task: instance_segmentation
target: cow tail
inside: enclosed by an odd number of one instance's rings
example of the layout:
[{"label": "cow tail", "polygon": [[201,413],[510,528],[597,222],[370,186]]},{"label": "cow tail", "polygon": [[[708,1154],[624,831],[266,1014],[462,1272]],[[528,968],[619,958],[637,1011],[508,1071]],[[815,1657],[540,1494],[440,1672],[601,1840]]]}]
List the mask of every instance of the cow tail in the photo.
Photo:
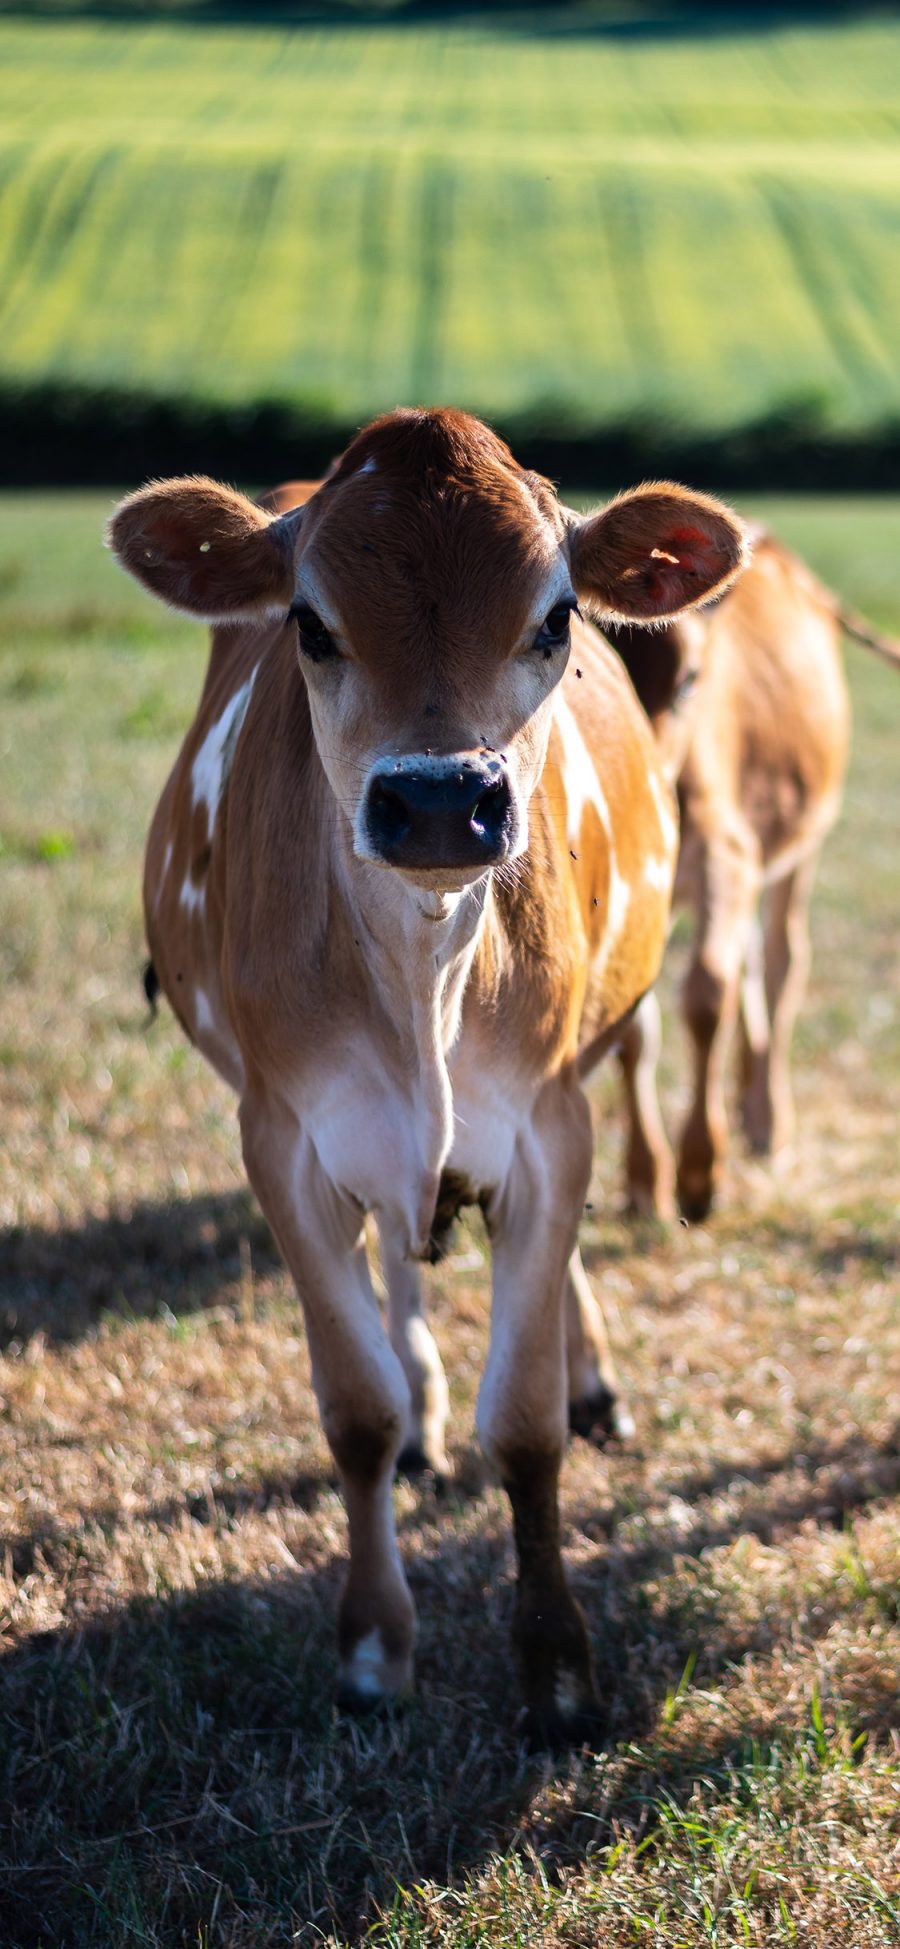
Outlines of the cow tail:
[{"label": "cow tail", "polygon": [[142,972],[142,985],[150,1012],[150,1019],[155,1020],[158,1014],[158,996],[160,989],[160,983],[158,975],[152,960],[148,960]]},{"label": "cow tail", "polygon": [[864,618],[835,599],[834,604],[834,614],[842,629],[849,637],[874,653],[895,668],[900,669],[900,642],[877,633]]}]

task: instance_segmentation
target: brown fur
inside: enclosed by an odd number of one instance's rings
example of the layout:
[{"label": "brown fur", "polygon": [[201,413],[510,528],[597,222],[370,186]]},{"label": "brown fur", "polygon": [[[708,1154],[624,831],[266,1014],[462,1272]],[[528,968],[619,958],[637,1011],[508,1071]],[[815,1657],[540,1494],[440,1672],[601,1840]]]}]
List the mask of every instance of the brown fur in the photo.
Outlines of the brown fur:
[{"label": "brown fur", "polygon": [[[439,1362],[421,1318],[415,1345],[405,1327],[419,1306],[411,1259],[430,1253],[450,1176],[484,1206],[493,1243],[495,1329],[479,1407],[482,1440],[511,1497],[521,1550],[518,1643],[538,1724],[580,1725],[593,1696],[584,1627],[566,1586],[559,1550],[555,1489],[566,1424],[562,1318],[590,1166],[590,1122],[578,1075],[609,1043],[658,970],[666,928],[675,829],[653,739],[618,659],[588,623],[574,619],[570,665],[543,623],[577,594],[643,617],[697,599],[741,567],[744,535],[728,511],[669,484],[645,489],[630,503],[578,522],[487,428],[459,413],[400,411],[365,429],[321,485],[276,490],[263,510],[206,481],[161,483],[129,498],[111,522],[111,544],[133,574],[175,604],[219,619],[200,705],[150,829],[145,879],[148,940],[161,984],[198,1045],[239,1091],[246,1168],[301,1291],[323,1424],[340,1469],[350,1524],[350,1572],[341,1611],[342,1696],[356,1704],[408,1684],[415,1619],[391,1532],[390,1479],[415,1400],[432,1416],[431,1453],[441,1453]],[[510,782],[509,858],[448,884],[436,867],[406,880],[372,853],[365,820],[369,782],[400,772],[406,759],[418,766],[492,763]],[[365,1206],[378,1209],[394,1342],[380,1334],[359,1235]],[[320,637],[303,637],[312,608]]]},{"label": "brown fur", "polygon": [[[666,632],[669,696],[648,675],[656,644],[645,630],[614,631],[614,637],[664,750],[677,753],[682,839],[676,894],[696,909],[697,933],[683,1001],[695,1051],[695,1096],[681,1140],[677,1177],[682,1208],[691,1216],[703,1216],[712,1199],[725,1144],[721,1057],[728,1029],[737,1017],[742,979],[745,1005],[742,1029],[742,1113],[751,1145],[761,1153],[784,1146],[792,1127],[787,1044],[806,969],[805,911],[819,848],[838,811],[848,745],[848,702],[839,651],[839,603],[774,536],[759,535],[752,564],[740,582],[707,615],[671,625]],[[631,1104],[629,1194],[642,1209],[667,1210],[671,1199],[672,1169],[664,1143],[636,1127],[637,1111]],[[762,968],[756,966],[755,908],[765,887],[766,924]],[[699,670],[695,686],[679,710],[675,693],[688,665]],[[640,1051],[632,1046],[627,1059],[633,1067]]]}]

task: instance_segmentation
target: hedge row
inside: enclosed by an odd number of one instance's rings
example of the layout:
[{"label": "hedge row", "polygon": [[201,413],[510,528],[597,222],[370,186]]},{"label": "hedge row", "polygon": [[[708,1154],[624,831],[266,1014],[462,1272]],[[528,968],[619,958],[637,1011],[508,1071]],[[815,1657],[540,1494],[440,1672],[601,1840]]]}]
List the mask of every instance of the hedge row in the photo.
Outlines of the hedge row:
[{"label": "hedge row", "polygon": [[[74,487],[132,483],[151,476],[198,471],[225,478],[259,483],[319,474],[344,447],[356,428],[272,401],[239,408],[43,384],[28,388],[0,388],[0,485]],[[664,475],[723,490],[875,492],[900,492],[900,422],[847,431],[827,426],[812,408],[801,403],[713,436],[636,421],[575,429],[549,405],[535,414],[497,424],[521,461],[574,489]]]}]

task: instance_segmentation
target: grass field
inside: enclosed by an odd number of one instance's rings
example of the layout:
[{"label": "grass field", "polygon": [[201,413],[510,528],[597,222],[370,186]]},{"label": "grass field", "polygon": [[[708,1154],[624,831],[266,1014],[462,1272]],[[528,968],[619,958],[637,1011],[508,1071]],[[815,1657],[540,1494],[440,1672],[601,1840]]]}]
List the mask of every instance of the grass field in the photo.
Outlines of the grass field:
[{"label": "grass field", "polygon": [[[196,695],[204,657],[202,631],[159,615],[96,546],[106,496],[4,499],[0,508],[2,1116],[0,1163],[0,1750],[3,1949],[219,1949],[325,1942],[381,1949],[513,1949],[514,1945],[888,1949],[900,1932],[900,1784],[898,1714],[898,1212],[900,1208],[897,773],[900,690],[895,673],[850,651],[857,738],[843,821],[828,846],[814,914],[814,977],[795,1052],[801,1145],[778,1176],[734,1154],[723,1211],[700,1229],[632,1230],[617,1208],[619,1138],[611,1078],[596,1087],[597,1173],[583,1247],[604,1294],[638,1423],[633,1446],[604,1456],[574,1441],[563,1474],[564,1545],[612,1705],[606,1750],[554,1761],[521,1749],[507,1651],[512,1549],[503,1497],[481,1477],[472,1410],[486,1332],[485,1242],[473,1228],[430,1286],[455,1409],[450,1494],[397,1486],[398,1527],[421,1617],[420,1695],[381,1725],[339,1722],[330,1704],[345,1520],[315,1414],[299,1312],[243,1181],[232,1102],[164,1015],[149,1029],[140,988],[139,853],[150,810]],[[772,521],[881,624],[900,631],[899,503],[767,503]],[[670,1035],[665,1082],[670,1119],[684,1098],[679,1038]]]},{"label": "grass field", "polygon": [[74,383],[237,405],[262,398],[295,403],[318,418],[345,424],[402,400],[446,399],[500,416],[578,430],[654,416],[700,431],[742,425],[793,402],[836,426],[867,426],[900,413],[899,109],[894,79],[900,59],[900,23],[887,16],[748,28],[705,15],[705,29],[638,34],[577,27],[548,8],[544,32],[483,19],[402,26],[274,27],[0,20],[0,384]]}]

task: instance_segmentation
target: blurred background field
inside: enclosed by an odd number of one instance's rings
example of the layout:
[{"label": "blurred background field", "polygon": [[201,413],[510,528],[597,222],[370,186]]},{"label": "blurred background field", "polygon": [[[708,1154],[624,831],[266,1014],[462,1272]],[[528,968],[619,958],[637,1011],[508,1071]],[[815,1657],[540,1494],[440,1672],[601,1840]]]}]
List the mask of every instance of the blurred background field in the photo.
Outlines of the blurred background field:
[{"label": "blurred background field", "polygon": [[2,461],[6,479],[113,479],[184,464],[197,442],[246,472],[278,472],[281,447],[318,468],[355,423],[399,402],[448,401],[484,413],[554,468],[596,481],[611,463],[674,456],[692,476],[777,486],[788,466],[812,487],[849,469],[851,486],[897,484],[894,435],[900,423],[900,24],[893,9],[745,14],[563,5],[526,10],[392,9],[375,25],[372,9],[320,8],[318,23],[241,7],[207,19],[149,8],[0,20],[0,393],[10,434]]}]

